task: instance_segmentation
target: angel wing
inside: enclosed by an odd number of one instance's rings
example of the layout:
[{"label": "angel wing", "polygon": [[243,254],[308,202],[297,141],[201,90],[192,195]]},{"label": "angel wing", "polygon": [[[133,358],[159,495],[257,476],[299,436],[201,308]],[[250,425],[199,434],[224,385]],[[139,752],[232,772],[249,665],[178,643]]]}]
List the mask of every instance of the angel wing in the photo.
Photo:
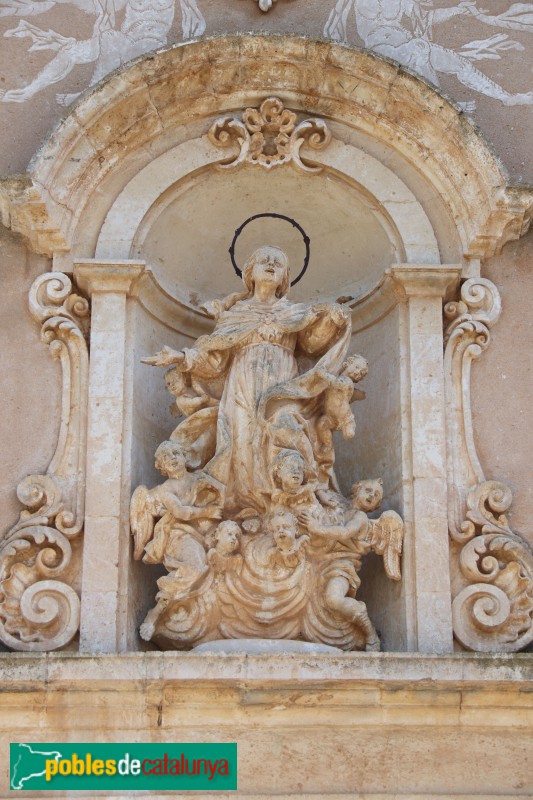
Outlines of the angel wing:
[{"label": "angel wing", "polygon": [[376,553],[383,556],[385,569],[388,577],[394,580],[401,580],[400,558],[402,551],[404,532],[404,523],[400,516],[393,510],[387,510],[376,520],[371,520],[371,537],[370,546]]},{"label": "angel wing", "polygon": [[144,485],[140,485],[135,490],[132,497],[130,507],[130,524],[132,533],[134,537],[134,560],[140,560],[143,554],[144,548],[153,536],[155,519],[160,515],[156,506],[155,499],[150,491]]}]

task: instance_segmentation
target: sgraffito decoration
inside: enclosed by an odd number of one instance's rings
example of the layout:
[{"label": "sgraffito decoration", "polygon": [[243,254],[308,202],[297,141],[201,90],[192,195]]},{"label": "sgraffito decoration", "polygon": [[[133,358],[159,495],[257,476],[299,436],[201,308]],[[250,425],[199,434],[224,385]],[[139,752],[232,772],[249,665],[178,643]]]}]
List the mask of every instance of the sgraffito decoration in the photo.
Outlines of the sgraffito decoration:
[{"label": "sgraffito decoration", "polygon": [[[337,0],[330,13],[324,28],[324,37],[348,43],[352,27],[367,49],[398,62],[439,87],[439,75],[453,75],[466,87],[508,105],[533,105],[533,92],[514,93],[507,91],[475,66],[474,62],[501,59],[502,53],[525,50],[523,45],[501,32],[484,39],[467,42],[458,51],[434,41],[434,27],[460,16],[473,18],[478,22],[498,29],[533,33],[533,4],[516,3],[500,13],[492,14],[478,8],[475,1],[465,0],[454,6],[439,8],[421,0],[396,0],[392,3],[387,0]],[[476,105],[473,99],[461,104],[464,110],[473,112]]]},{"label": "sgraffito decoration", "polygon": [[[20,103],[30,99],[39,92],[61,81],[69,75],[76,66],[94,63],[94,70],[88,85],[93,86],[114,70],[131,59],[166,45],[174,19],[176,6],[180,8],[182,23],[182,34],[184,41],[205,32],[205,20],[195,0],[147,0],[141,3],[134,0],[96,0],[92,3],[81,0],[3,0],[0,10],[0,16],[22,17],[17,26],[6,31],[4,36],[31,40],[29,51],[49,51],[54,54],[52,58],[26,86],[0,92],[0,99],[4,102]],[[66,36],[51,29],[44,29],[28,21],[29,17],[41,16],[61,5],[73,7],[94,17],[92,35],[87,39],[80,39],[73,35]],[[77,98],[78,94],[57,93],[56,98],[59,105],[68,106]]]}]

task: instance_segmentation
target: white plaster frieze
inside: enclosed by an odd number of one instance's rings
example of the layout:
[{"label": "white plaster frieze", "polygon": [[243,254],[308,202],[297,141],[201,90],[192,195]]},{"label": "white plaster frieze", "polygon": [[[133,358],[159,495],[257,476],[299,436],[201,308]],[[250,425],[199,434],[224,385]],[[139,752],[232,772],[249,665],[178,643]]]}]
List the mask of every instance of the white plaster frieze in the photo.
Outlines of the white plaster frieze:
[{"label": "white plaster frieze", "polygon": [[505,514],[512,502],[512,493],[505,484],[486,479],[475,448],[471,411],[470,378],[471,363],[482,355],[490,342],[490,329],[501,314],[501,301],[497,288],[487,279],[476,278],[466,281],[461,290],[461,300],[445,305],[445,316],[448,322],[445,332],[445,370],[449,531],[452,539],[460,545],[459,566],[463,587],[456,594],[452,605],[454,634],[466,649],[485,652],[516,652],[533,641],[533,555],[527,543],[510,529]]},{"label": "white plaster frieze", "polygon": [[85,449],[87,414],[88,353],[86,338],[88,332],[89,306],[87,300],[74,292],[69,278],[61,273],[47,273],[38,277],[30,290],[29,305],[32,315],[41,325],[41,339],[49,345],[52,357],[60,360],[62,368],[62,408],[60,429],[56,451],[45,475],[30,475],[17,486],[17,497],[26,508],[21,512],[19,520],[7,533],[0,544],[0,639],[12,649],[26,651],[46,651],[62,647],[74,637],[79,627],[80,601],[69,580],[72,552],[71,541],[81,534],[84,520],[85,472]]}]

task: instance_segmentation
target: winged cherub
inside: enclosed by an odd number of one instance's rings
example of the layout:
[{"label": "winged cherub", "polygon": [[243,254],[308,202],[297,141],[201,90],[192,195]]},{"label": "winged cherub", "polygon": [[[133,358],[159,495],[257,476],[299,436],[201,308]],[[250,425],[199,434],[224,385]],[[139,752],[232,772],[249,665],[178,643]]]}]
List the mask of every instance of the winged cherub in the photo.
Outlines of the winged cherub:
[{"label": "winged cherub", "polygon": [[155,467],[169,479],[149,491],[146,486],[138,486],[132,497],[130,509],[130,521],[135,544],[134,549],[134,558],[150,564],[163,564],[169,573],[158,580],[157,605],[149,613],[141,628],[141,637],[148,641],[153,635],[157,621],[170,602],[189,591],[208,570],[203,535],[221,516],[220,506],[217,502],[220,496],[216,482],[201,473],[192,474],[187,471],[185,454],[175,442],[165,441],[158,448],[155,455]]},{"label": "winged cherub", "polygon": [[402,550],[404,527],[401,517],[395,511],[386,511],[376,520],[370,520],[367,515],[379,507],[383,496],[382,479],[362,480],[352,486],[351,507],[345,512],[343,524],[329,524],[318,519],[308,511],[301,512],[297,519],[308,531],[314,539],[322,540],[328,551],[326,557],[322,557],[322,577],[325,595],[325,603],[328,608],[360,626],[367,637],[366,650],[380,650],[379,638],[369,618],[365,603],[354,599],[361,580],[357,574],[361,566],[362,557],[372,550],[383,556],[387,576],[394,580],[401,580],[400,557]]}]

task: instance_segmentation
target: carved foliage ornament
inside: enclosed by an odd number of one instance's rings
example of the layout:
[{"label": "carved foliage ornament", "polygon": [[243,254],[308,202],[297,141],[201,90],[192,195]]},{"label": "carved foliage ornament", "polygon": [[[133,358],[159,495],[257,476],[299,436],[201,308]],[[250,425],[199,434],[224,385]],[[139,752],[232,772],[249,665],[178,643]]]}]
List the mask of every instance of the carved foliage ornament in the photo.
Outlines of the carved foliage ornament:
[{"label": "carved foliage ornament", "polygon": [[285,107],[280,98],[270,97],[263,101],[259,109],[248,108],[243,112],[242,121],[235,117],[228,116],[217,119],[208,132],[209,139],[216,146],[224,148],[235,147],[239,149],[238,155],[221,162],[218,166],[225,169],[234,169],[246,163],[258,165],[268,169],[288,163],[305,172],[319,172],[322,168],[313,166],[301,158],[300,151],[303,145],[316,150],[322,149],[328,145],[331,140],[331,133],[324,121],[317,118],[309,118],[297,124],[297,115]]},{"label": "carved foliage ornament", "polygon": [[17,496],[26,509],[21,512],[19,519],[0,544],[0,639],[12,649],[26,651],[46,651],[62,647],[73,638],[79,628],[80,602],[75,590],[63,579],[68,574],[72,553],[71,541],[81,533],[84,515],[86,418],[87,414],[86,394],[88,375],[88,351],[85,337],[88,331],[89,307],[86,299],[72,292],[72,282],[63,273],[48,273],[38,277],[30,290],[29,305],[33,317],[42,324],[41,339],[49,345],[52,357],[60,360],[62,368],[62,417],[57,447],[46,475],[29,475],[17,486]]},{"label": "carved foliage ornament", "polygon": [[502,309],[497,288],[485,278],[467,280],[462,288],[460,301],[445,305],[445,315],[449,322],[445,332],[445,364],[447,403],[449,514],[449,526],[451,539],[461,545],[459,565],[464,586],[453,600],[453,626],[456,637],[466,649],[485,652],[512,652],[520,650],[533,641],[533,556],[526,542],[510,529],[505,514],[512,502],[511,490],[502,483],[486,480],[475,449],[471,415],[470,386],[470,363],[479,357],[490,342],[490,328],[497,320]]}]

